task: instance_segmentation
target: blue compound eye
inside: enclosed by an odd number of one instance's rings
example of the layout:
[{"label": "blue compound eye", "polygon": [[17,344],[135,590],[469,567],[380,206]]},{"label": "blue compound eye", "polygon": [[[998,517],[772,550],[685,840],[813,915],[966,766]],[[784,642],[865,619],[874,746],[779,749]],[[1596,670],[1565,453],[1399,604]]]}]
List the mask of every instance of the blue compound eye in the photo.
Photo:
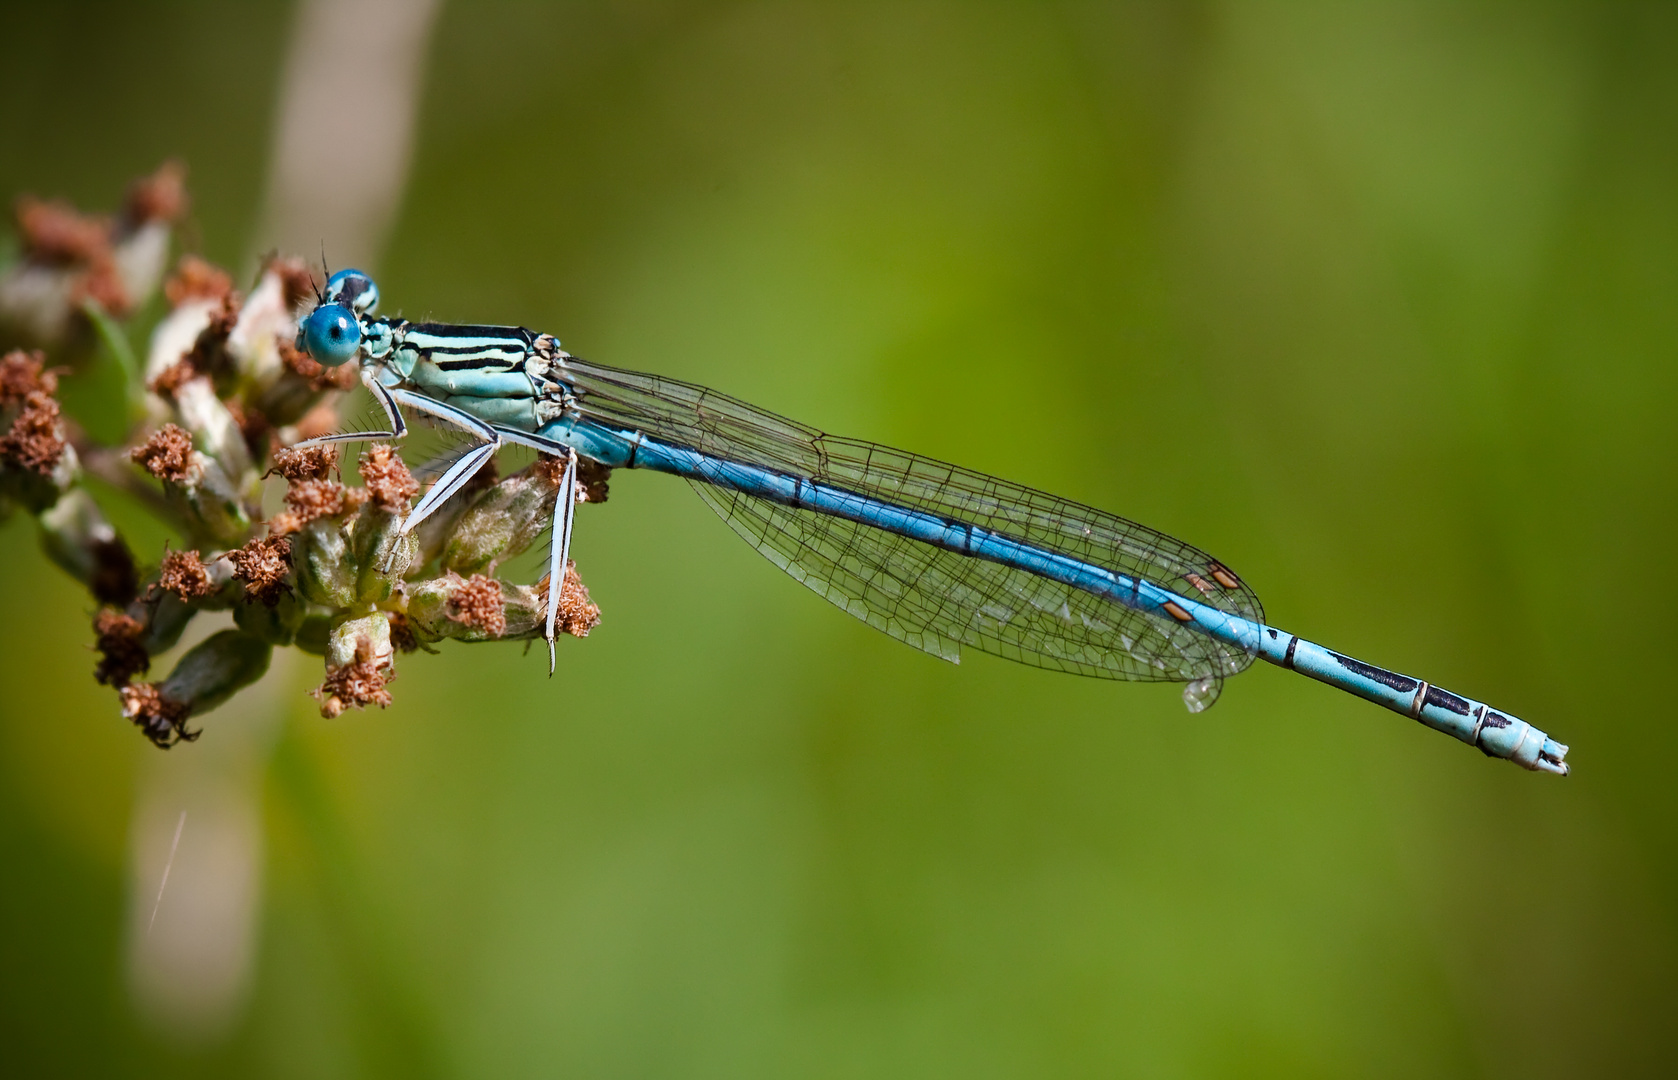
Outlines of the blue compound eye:
[{"label": "blue compound eye", "polygon": [[330,303],[319,306],[304,319],[299,329],[299,347],[320,364],[329,367],[337,367],[355,358],[358,354],[362,338],[361,326],[350,308],[341,303]]},{"label": "blue compound eye", "polygon": [[327,302],[348,305],[357,315],[370,314],[377,308],[379,297],[378,288],[371,278],[362,271],[347,268],[334,273],[327,281],[324,297]]}]

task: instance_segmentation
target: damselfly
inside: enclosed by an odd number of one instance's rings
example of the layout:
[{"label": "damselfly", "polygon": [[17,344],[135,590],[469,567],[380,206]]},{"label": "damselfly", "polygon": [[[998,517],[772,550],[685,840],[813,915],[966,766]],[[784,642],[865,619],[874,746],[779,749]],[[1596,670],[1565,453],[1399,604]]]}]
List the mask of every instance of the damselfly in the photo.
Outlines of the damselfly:
[{"label": "damselfly", "polygon": [[[704,501],[760,553],[817,594],[892,637],[953,662],[965,646],[1040,667],[1112,679],[1184,682],[1187,708],[1197,713],[1215,700],[1224,678],[1244,670],[1256,656],[1352,693],[1526,768],[1565,776],[1567,748],[1525,722],[1437,686],[1347,657],[1266,624],[1258,597],[1230,568],[1194,547],[1134,522],[1000,479],[864,441],[831,436],[701,386],[585,362],[567,353],[553,336],[513,327],[420,323],[375,316],[379,291],[367,274],[346,269],[331,276],[320,302],[299,326],[298,347],[327,367],[361,360],[361,380],[381,406],[390,429],[325,436],[314,443],[403,437],[405,408],[458,428],[478,441],[450,463],[401,525],[411,531],[456,493],[508,443],[565,459],[560,493],[573,492],[581,459],[609,468],[643,468],[687,478]],[[554,617],[571,541],[575,498],[555,498],[546,635],[553,665]]]}]

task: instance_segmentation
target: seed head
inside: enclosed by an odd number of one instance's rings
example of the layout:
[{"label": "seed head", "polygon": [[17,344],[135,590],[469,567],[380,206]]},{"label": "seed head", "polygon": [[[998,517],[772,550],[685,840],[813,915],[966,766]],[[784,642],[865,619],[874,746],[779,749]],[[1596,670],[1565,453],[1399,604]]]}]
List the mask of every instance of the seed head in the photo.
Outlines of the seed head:
[{"label": "seed head", "polygon": [[269,524],[270,535],[282,536],[297,532],[309,523],[319,518],[354,512],[366,500],[366,492],[326,479],[303,479],[293,481],[285,498],[287,510],[275,515]]},{"label": "seed head", "polygon": [[328,444],[300,449],[289,447],[281,447],[272,454],[273,469],[286,479],[294,482],[307,479],[326,480],[337,467],[338,453],[336,446]]},{"label": "seed head", "polygon": [[157,584],[162,590],[172,593],[187,602],[207,596],[215,591],[215,585],[197,550],[170,552],[165,555]]},{"label": "seed head", "polygon": [[389,444],[378,444],[370,448],[359,460],[359,468],[368,496],[376,507],[395,513],[406,510],[412,497],[419,491],[419,485],[401,459]]},{"label": "seed head", "polygon": [[0,437],[0,458],[44,476],[51,475],[63,457],[67,446],[60,417],[60,408],[56,400],[48,394],[37,390],[26,394],[22,407],[6,434]]},{"label": "seed head", "polygon": [[234,563],[234,577],[245,583],[247,596],[269,607],[275,607],[283,594],[291,592],[291,588],[286,579],[290,569],[290,542],[282,537],[254,538],[242,547],[228,553],[227,557]]},{"label": "seed head", "polygon": [[178,426],[171,423],[166,424],[141,446],[130,451],[130,458],[157,478],[168,481],[185,482],[191,477],[194,451],[190,434]]}]

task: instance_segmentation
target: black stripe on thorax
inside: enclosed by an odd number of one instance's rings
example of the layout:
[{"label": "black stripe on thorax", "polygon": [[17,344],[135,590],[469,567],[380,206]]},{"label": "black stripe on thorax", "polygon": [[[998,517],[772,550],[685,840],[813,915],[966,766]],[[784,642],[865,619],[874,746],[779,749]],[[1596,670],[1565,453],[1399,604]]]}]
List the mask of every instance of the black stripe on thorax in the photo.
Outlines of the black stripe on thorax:
[{"label": "black stripe on thorax", "polygon": [[539,335],[525,328],[513,326],[442,323],[415,323],[407,325],[406,332],[410,335],[417,333],[440,339],[459,338],[502,339],[528,350]]},{"label": "black stripe on thorax", "polygon": [[487,368],[514,368],[530,354],[537,334],[519,327],[462,324],[425,324],[408,324],[403,337],[402,346],[420,354],[443,370],[473,370]]}]

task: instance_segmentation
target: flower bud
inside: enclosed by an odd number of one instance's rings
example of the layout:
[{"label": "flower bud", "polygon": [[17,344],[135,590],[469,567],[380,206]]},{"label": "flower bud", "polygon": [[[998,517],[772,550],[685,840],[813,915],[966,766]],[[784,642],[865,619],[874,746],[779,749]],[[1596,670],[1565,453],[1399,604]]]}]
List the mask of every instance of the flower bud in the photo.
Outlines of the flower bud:
[{"label": "flower bud", "polygon": [[140,639],[142,645],[148,654],[157,655],[175,646],[198,609],[172,593],[162,592],[149,601],[143,600],[130,606],[130,614],[138,611],[144,622],[144,630]]},{"label": "flower bud", "polygon": [[243,688],[259,680],[268,668],[272,648],[266,643],[238,630],[224,630],[205,640],[182,656],[168,677],[156,684],[134,683],[121,687],[123,715],[137,725],[158,747],[167,748],[177,741],[197,739],[198,732],[186,728],[186,719],[213,710]]},{"label": "flower bud", "polygon": [[354,606],[358,593],[359,564],[352,558],[349,530],[335,517],[322,517],[309,522],[290,537],[292,565],[299,593],[309,603],[333,609],[342,609]]},{"label": "flower bud", "polygon": [[247,633],[276,646],[285,646],[293,644],[295,636],[307,613],[306,605],[294,595],[285,592],[271,605],[253,600],[237,603],[232,607],[236,625]]},{"label": "flower bud", "polygon": [[490,570],[497,565],[524,552],[552,522],[553,506],[559,484],[551,470],[533,466],[511,476],[484,493],[460,515],[448,536],[441,558],[442,568],[466,576]]},{"label": "flower bud", "polygon": [[195,539],[213,546],[233,546],[242,541],[251,523],[241,499],[227,475],[216,461],[193,448],[192,437],[183,428],[167,423],[144,444],[130,451],[130,458],[163,482],[166,496],[182,517]]},{"label": "flower bud", "polygon": [[188,715],[200,715],[222,704],[240,689],[257,681],[267,670],[272,650],[268,643],[241,631],[229,629],[218,632],[183,655],[171,673],[157,687],[167,699],[185,704],[189,710]]},{"label": "flower bud", "polygon": [[407,511],[393,512],[376,505],[367,505],[358,515],[351,527],[352,558],[358,569],[355,585],[355,599],[363,604],[379,604],[389,599],[396,584],[408,570],[418,550],[418,540],[413,534],[399,531]]},{"label": "flower bud", "polygon": [[545,619],[545,596],[534,587],[511,584],[479,574],[467,579],[451,574],[407,585],[407,622],[417,641],[426,642],[449,638],[467,643],[525,637],[540,633]]},{"label": "flower bud", "polygon": [[332,627],[326,650],[327,677],[314,693],[321,702],[321,715],[332,719],[349,707],[361,708],[370,703],[385,707],[391,703],[391,695],[385,688],[392,672],[392,649],[388,616],[383,612],[375,612],[367,616],[345,619]]}]

